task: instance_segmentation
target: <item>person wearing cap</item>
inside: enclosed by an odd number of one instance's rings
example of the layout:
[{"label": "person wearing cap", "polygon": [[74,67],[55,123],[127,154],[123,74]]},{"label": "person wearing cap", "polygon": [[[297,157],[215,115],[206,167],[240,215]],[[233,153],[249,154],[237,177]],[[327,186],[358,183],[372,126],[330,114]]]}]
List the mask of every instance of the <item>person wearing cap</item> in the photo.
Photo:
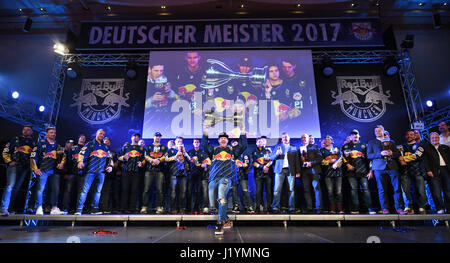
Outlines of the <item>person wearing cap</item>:
[{"label": "person wearing cap", "polygon": [[[256,149],[252,153],[252,158],[254,170],[254,174],[256,189],[256,197],[255,203],[256,213],[271,212],[272,196],[272,179],[273,171],[272,167],[273,161],[269,160],[272,153],[271,149],[266,147],[267,141],[267,136],[262,136],[256,139]],[[268,206],[264,206],[264,202],[263,195],[265,190],[267,205]]]},{"label": "person wearing cap", "polygon": [[[202,200],[203,213],[209,213],[208,186],[207,177],[205,176],[206,170],[206,165],[203,164],[207,158],[206,154],[201,148],[200,139],[196,138],[193,141],[193,148],[187,152],[190,157],[190,168],[187,187],[186,198],[186,212],[193,212],[195,213],[200,212],[200,201]],[[194,199],[194,203],[192,207],[192,199]]]},{"label": "person wearing cap", "polygon": [[22,129],[22,134],[11,139],[5,146],[2,153],[3,160],[7,166],[6,173],[6,187],[3,193],[1,202],[0,215],[10,215],[9,211],[8,211],[10,204],[14,204],[18,191],[25,180],[30,173],[30,157],[32,149],[35,147],[35,143],[32,138],[33,130],[30,125],[24,125]]},{"label": "person wearing cap", "polygon": [[209,122],[205,121],[203,130],[202,147],[205,153],[207,154],[211,161],[211,165],[209,173],[209,187],[209,199],[211,208],[215,208],[218,202],[218,216],[216,230],[215,234],[223,234],[225,229],[231,228],[231,222],[227,215],[227,196],[232,184],[237,181],[237,174],[236,159],[244,152],[247,147],[247,140],[245,132],[245,122],[241,122],[239,142],[236,147],[228,146],[228,135],[224,132],[220,133],[218,138],[219,146],[212,146],[208,138]]},{"label": "person wearing cap", "polygon": [[63,207],[65,215],[70,212],[74,213],[76,205],[75,203],[79,196],[84,179],[82,171],[77,168],[77,163],[78,155],[82,148],[85,144],[86,140],[86,135],[82,134],[78,136],[77,145],[74,145],[68,149],[67,154],[67,161],[66,165],[67,169],[67,173],[64,177]]},{"label": "person wearing cap", "polygon": [[140,176],[139,169],[145,165],[145,151],[144,147],[139,145],[140,135],[139,133],[134,133],[131,138],[131,144],[124,147],[121,151],[121,155],[117,159],[124,162],[124,172],[121,183],[122,187],[121,192],[121,198],[120,209],[122,213],[131,214],[137,213],[136,212],[138,189],[141,178]]},{"label": "person wearing cap", "polygon": [[160,132],[155,132],[153,139],[153,143],[148,146],[146,150],[145,158],[147,162],[146,167],[144,178],[143,202],[140,213],[143,214],[148,212],[148,207],[150,200],[150,191],[153,183],[155,184],[156,194],[155,207],[156,205],[156,213],[159,214],[163,213],[164,209],[163,202],[164,195],[163,186],[164,181],[163,166],[164,161],[167,155],[167,146],[161,144],[161,138],[162,136]]},{"label": "person wearing cap", "polygon": [[323,159],[321,163],[321,168],[325,183],[327,191],[330,208],[330,213],[333,214],[337,213],[342,214],[344,213],[342,203],[343,199],[342,190],[342,175],[340,167],[342,163],[341,152],[338,148],[333,146],[333,140],[332,136],[328,135],[324,137],[323,144],[325,145],[320,149]]},{"label": "person wearing cap", "polygon": [[373,174],[369,167],[369,161],[367,157],[367,147],[364,143],[360,142],[360,136],[358,130],[355,129],[350,132],[350,142],[343,145],[341,150],[342,154],[342,164],[344,176],[348,181],[350,186],[351,200],[351,213],[356,214],[360,213],[362,207],[359,200],[359,191],[361,188],[363,205],[371,215],[375,213],[372,209],[372,204],[368,180],[373,179]]},{"label": "person wearing cap", "polygon": [[[252,202],[248,189],[248,174],[251,167],[251,154],[245,150],[236,160],[236,164],[238,171],[237,181],[233,183],[232,188],[232,200],[233,206],[232,213],[240,213],[239,199],[238,192],[238,186],[240,186],[242,193],[243,198],[242,203],[246,212],[252,214],[254,213]],[[237,147],[239,143],[239,139],[233,139],[231,146],[233,147]]]},{"label": "person wearing cap", "polygon": [[399,182],[399,177],[397,161],[396,160],[401,156],[399,151],[393,141],[385,137],[385,131],[383,125],[377,125],[374,130],[376,138],[369,141],[367,145],[367,156],[369,160],[372,160],[372,169],[376,178],[379,198],[380,204],[384,214],[390,213],[389,206],[389,187],[392,186],[394,190],[394,199],[396,212],[401,215],[405,214],[401,204],[403,203],[401,186]]},{"label": "person wearing cap", "polygon": [[91,214],[99,214],[103,213],[99,209],[99,202],[105,176],[105,172],[111,173],[114,165],[109,147],[103,141],[106,132],[103,128],[96,131],[96,136],[93,141],[89,141],[81,150],[78,155],[78,160],[77,168],[81,170],[85,173],[84,183],[80,194],[78,200],[76,215],[81,215],[87,195],[94,181],[97,182],[94,189],[94,199],[93,203],[94,207],[91,212]]},{"label": "person wearing cap", "polygon": [[[64,213],[57,207],[58,201],[60,181],[59,180],[59,174],[54,171],[57,169],[62,169],[66,161],[66,157],[63,152],[63,148],[56,142],[56,131],[55,127],[48,127],[46,130],[46,139],[38,141],[31,154],[31,168],[38,178],[36,197],[36,215],[42,215],[44,214],[42,206],[43,204],[43,193],[46,187],[47,179],[50,179],[51,183],[51,190],[50,201],[52,208],[50,214],[55,215],[60,215]],[[59,159],[62,160],[58,163],[59,156],[63,156]]]},{"label": "person wearing cap", "polygon": [[171,213],[174,214],[178,213],[185,214],[185,206],[183,205],[186,197],[186,193],[187,183],[190,168],[189,161],[191,159],[185,148],[183,144],[183,137],[177,136],[175,140],[175,147],[168,150],[167,155],[165,161],[168,165],[170,176],[170,205]]}]

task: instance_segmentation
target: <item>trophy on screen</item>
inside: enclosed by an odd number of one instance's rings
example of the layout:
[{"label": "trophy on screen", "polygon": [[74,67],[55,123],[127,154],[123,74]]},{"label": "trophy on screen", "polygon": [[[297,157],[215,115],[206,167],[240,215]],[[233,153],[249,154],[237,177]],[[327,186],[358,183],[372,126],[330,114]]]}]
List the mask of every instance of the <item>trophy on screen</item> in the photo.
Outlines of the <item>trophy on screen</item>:
[{"label": "trophy on screen", "polygon": [[[390,140],[385,140],[381,142],[382,147],[382,151],[386,151],[390,150],[391,146],[391,144]],[[385,161],[389,161],[391,160],[391,156],[386,155],[382,157],[384,158],[383,159],[387,160]]]},{"label": "trophy on screen", "polygon": [[249,80],[253,86],[259,86],[263,85],[266,81],[267,66],[263,67],[264,68],[254,67],[248,74],[244,74],[234,71],[224,63],[221,61],[213,59],[207,59],[207,61],[210,65],[203,76],[204,83],[200,84],[200,87],[206,89],[210,89],[218,87],[225,84],[230,81],[234,79],[245,80]]},{"label": "trophy on screen", "polygon": [[217,123],[221,122],[225,122],[230,121],[228,122],[233,122],[235,126],[240,126],[244,118],[244,113],[243,111],[239,112],[233,112],[235,113],[231,116],[224,116],[217,114],[214,110],[210,110],[205,112],[205,122],[204,120],[205,125],[209,126],[209,127],[213,126]]}]

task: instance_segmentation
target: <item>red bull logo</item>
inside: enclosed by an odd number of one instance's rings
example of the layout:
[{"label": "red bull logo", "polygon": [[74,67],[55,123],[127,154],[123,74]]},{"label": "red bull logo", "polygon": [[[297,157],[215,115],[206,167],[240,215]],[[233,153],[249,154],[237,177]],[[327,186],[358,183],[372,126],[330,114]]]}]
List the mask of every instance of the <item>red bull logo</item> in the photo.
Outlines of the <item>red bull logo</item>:
[{"label": "red bull logo", "polygon": [[211,161],[210,158],[205,159],[202,163],[204,164],[211,165]]},{"label": "red bull logo", "polygon": [[337,161],[338,157],[337,155],[330,155],[326,157],[325,160],[327,161],[331,161],[332,159],[336,159]]},{"label": "red bull logo", "polygon": [[50,158],[57,159],[57,153],[56,151],[52,151],[47,153],[44,155],[44,158]]},{"label": "red bull logo", "polygon": [[239,165],[242,166],[243,166],[243,162],[239,160],[236,160],[236,163],[239,167]]},{"label": "red bull logo", "polygon": [[108,153],[102,150],[98,150],[96,151],[92,151],[90,155],[91,156],[95,156],[99,158],[107,157],[108,155]]},{"label": "red bull logo", "polygon": [[221,152],[215,155],[214,155],[213,159],[216,160],[224,161],[229,160],[233,159],[232,158],[232,155],[224,151],[221,151]]},{"label": "red bull logo", "polygon": [[162,152],[151,152],[150,155],[150,157],[155,158],[159,158],[163,155]]},{"label": "red bull logo", "polygon": [[135,150],[131,150],[133,151],[128,152],[128,155],[132,158],[141,156],[141,153]]},{"label": "red bull logo", "polygon": [[364,157],[364,154],[361,152],[356,150],[352,150],[354,151],[351,151],[350,156],[351,158],[355,158]]},{"label": "red bull logo", "polygon": [[372,37],[375,32],[375,30],[371,28],[371,23],[364,22],[366,23],[352,23],[352,28],[351,32],[357,39],[362,40],[368,40]]},{"label": "red bull logo", "polygon": [[77,160],[79,155],[80,154],[74,154],[72,157],[72,159]]},{"label": "red bull logo", "polygon": [[29,145],[26,145],[18,147],[16,151],[18,152],[22,152],[26,154],[31,154],[32,150],[31,147],[27,146]]},{"label": "red bull logo", "polygon": [[256,163],[263,164],[263,165],[269,163],[270,160],[267,160],[262,157],[258,158],[256,161],[258,162]]}]

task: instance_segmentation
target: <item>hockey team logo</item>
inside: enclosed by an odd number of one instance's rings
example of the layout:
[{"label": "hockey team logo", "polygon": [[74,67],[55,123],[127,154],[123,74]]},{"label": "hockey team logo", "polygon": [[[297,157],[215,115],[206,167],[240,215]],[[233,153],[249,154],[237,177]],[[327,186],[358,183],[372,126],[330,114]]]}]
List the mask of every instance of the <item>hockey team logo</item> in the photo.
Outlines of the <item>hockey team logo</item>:
[{"label": "hockey team logo", "polygon": [[370,22],[362,22],[360,23],[352,23],[352,27],[351,32],[357,39],[362,40],[368,40],[372,38],[376,30],[372,29],[372,26]]},{"label": "hockey team logo", "polygon": [[73,98],[74,102],[71,106],[77,106],[79,116],[85,121],[91,124],[103,124],[112,121],[120,116],[121,108],[123,106],[130,107],[126,102],[129,98],[129,93],[124,94],[124,79],[83,79],[81,90],[79,94],[74,93]]},{"label": "hockey team logo", "polygon": [[350,118],[359,122],[373,122],[383,116],[386,111],[386,104],[394,104],[389,99],[391,95],[389,90],[384,93],[382,86],[380,76],[336,76],[338,90],[336,95],[336,91],[331,91],[331,97],[336,100],[330,104],[335,105],[339,104],[343,113]]}]

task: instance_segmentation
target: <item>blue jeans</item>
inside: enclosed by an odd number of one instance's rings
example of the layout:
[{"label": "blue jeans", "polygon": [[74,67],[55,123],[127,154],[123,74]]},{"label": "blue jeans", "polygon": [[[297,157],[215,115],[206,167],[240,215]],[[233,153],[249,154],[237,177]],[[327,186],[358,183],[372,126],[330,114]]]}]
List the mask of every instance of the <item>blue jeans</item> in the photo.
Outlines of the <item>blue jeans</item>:
[{"label": "blue jeans", "polygon": [[352,208],[350,209],[353,211],[358,211],[360,208],[360,204],[358,195],[360,188],[362,192],[363,204],[369,208],[371,208],[372,205],[370,192],[369,187],[368,178],[364,176],[348,176],[347,178],[350,185],[351,191]]},{"label": "blue jeans", "polygon": [[23,167],[19,167],[16,165],[12,166],[8,166],[6,174],[7,180],[6,187],[3,194],[1,204],[1,209],[8,209],[10,204],[15,202],[14,201],[21,186],[28,174],[30,174],[30,169]]},{"label": "blue jeans", "polygon": [[[223,223],[228,221],[227,210],[227,197],[232,183],[231,178],[218,177],[209,182],[208,188],[209,192],[209,197],[211,209],[215,208],[218,201],[218,223]],[[224,200],[224,203],[223,203],[219,200]]]},{"label": "blue jeans", "polygon": [[414,180],[415,187],[417,196],[417,202],[418,208],[425,208],[426,203],[427,199],[425,191],[424,176],[420,175],[413,175],[405,174],[401,176],[401,183],[405,198],[405,206],[412,209],[413,207],[413,200],[414,200],[412,195],[411,186],[412,180]]},{"label": "blue jeans", "polygon": [[373,170],[376,178],[380,204],[383,210],[387,210],[389,207],[389,200],[387,194],[389,183],[391,183],[394,190],[394,195],[395,209],[397,210],[402,209],[401,205],[402,201],[400,200],[402,197],[401,187],[399,182],[398,173],[396,170]]},{"label": "blue jeans", "polygon": [[289,186],[289,207],[290,211],[294,211],[295,207],[294,189],[295,185],[295,176],[291,175],[290,174],[289,169],[283,169],[280,173],[276,173],[275,175],[274,182],[275,180],[274,189],[274,193],[272,205],[272,210],[275,211],[279,211],[280,202],[281,194],[282,187],[285,179],[287,177],[288,182]]},{"label": "blue jeans", "polygon": [[85,179],[80,196],[78,202],[77,208],[77,212],[81,212],[83,209],[84,204],[88,193],[91,186],[95,179],[98,179],[98,183],[96,184],[96,188],[94,194],[94,208],[98,209],[99,201],[104,180],[105,176],[106,175],[102,172],[97,172],[99,173],[88,173],[85,175]]},{"label": "blue jeans", "polygon": [[53,207],[57,206],[58,200],[60,182],[59,181],[59,174],[55,173],[54,170],[49,170],[47,171],[42,171],[42,175],[41,176],[37,176],[38,180],[36,196],[36,207],[42,206],[43,202],[43,193],[45,189],[48,178],[50,178],[51,187],[50,202],[51,206]]},{"label": "blue jeans", "polygon": [[242,191],[243,197],[242,203],[243,203],[245,209],[248,209],[252,204],[251,198],[248,189],[248,180],[242,180],[244,179],[240,180],[239,180],[238,184],[234,185],[233,184],[232,195],[233,205],[238,206],[239,206],[238,186],[239,184],[240,186]]},{"label": "blue jeans", "polygon": [[155,203],[156,207],[162,207],[163,205],[163,187],[164,175],[161,171],[151,170],[145,172],[144,181],[143,202],[143,206],[147,206],[149,205],[150,197],[150,192],[153,182],[155,182],[156,194],[156,201]]},{"label": "blue jeans", "polygon": [[325,179],[324,179],[328,195],[329,202],[331,203],[342,202],[343,197],[342,194],[342,177],[325,177]]}]

